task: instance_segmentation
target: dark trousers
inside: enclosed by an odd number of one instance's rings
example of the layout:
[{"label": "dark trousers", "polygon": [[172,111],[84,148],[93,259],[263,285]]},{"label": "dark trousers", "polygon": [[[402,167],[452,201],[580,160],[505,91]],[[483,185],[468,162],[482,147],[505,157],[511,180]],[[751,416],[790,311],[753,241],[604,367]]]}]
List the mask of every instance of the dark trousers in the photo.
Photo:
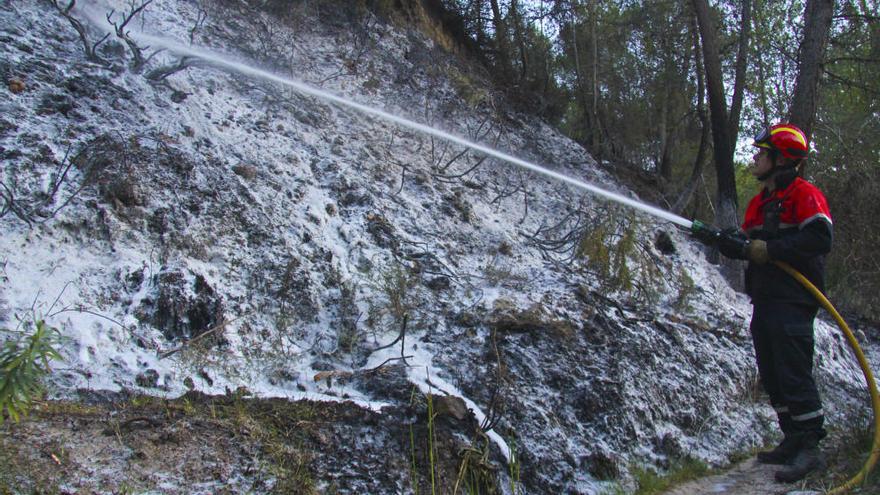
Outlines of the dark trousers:
[{"label": "dark trousers", "polygon": [[750,328],[753,340],[760,377],[764,388],[778,414],[781,428],[786,435],[812,431],[824,436],[824,419],[820,397],[812,373],[814,348],[813,325],[818,308],[814,306],[776,302],[755,303]]}]

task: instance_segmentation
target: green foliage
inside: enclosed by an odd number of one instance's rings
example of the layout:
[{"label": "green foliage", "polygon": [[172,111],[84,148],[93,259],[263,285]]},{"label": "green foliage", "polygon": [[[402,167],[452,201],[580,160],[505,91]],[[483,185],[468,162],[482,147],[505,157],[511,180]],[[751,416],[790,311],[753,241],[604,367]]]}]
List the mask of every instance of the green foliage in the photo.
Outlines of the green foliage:
[{"label": "green foliage", "polygon": [[372,328],[381,323],[384,318],[388,317],[392,320],[390,326],[396,328],[403,324],[404,318],[418,305],[416,289],[418,278],[409,268],[400,261],[394,260],[387,269],[378,274],[377,278],[372,280],[370,284],[380,296],[372,302],[367,321]]},{"label": "green foliage", "polygon": [[452,82],[459,97],[468,104],[470,108],[476,108],[489,100],[489,95],[486,90],[482,88],[480,84],[476,84],[470,77],[453,67],[449,67],[448,76]]},{"label": "green foliage", "polygon": [[309,425],[313,424],[319,413],[316,404],[304,401],[292,402],[277,400],[248,400],[240,393],[235,393],[226,397],[217,399],[213,398],[208,402],[203,401],[183,405],[194,412],[197,417],[212,417],[219,426],[249,439],[258,441],[269,462],[264,468],[276,479],[275,492],[280,493],[318,494],[310,468],[312,454],[305,446],[307,437],[310,431]]},{"label": "green foliage", "polygon": [[351,282],[342,282],[340,286],[339,313],[339,320],[336,326],[337,330],[337,341],[338,347],[341,351],[349,353],[355,350],[361,338],[361,333],[358,328],[357,321],[360,315],[356,305],[355,297],[357,292],[357,288],[355,284]]},{"label": "green foliage", "polygon": [[692,69],[693,41],[689,10],[682,2],[657,1],[653,2],[602,2],[586,4],[573,9],[572,14],[562,19],[558,42],[561,47],[560,72],[567,82],[569,112],[562,125],[569,135],[586,145],[592,155],[658,172],[664,159],[670,162],[669,168],[690,169],[699,139],[699,122],[694,112],[696,88],[690,73]]},{"label": "green foliage", "polygon": [[737,164],[734,169],[735,175],[736,187],[738,198],[737,197],[738,209],[738,218],[742,218],[746,207],[753,196],[759,192],[763,187],[751,173],[748,168],[748,164]]},{"label": "green foliage", "polygon": [[61,360],[62,358],[55,348],[60,342],[60,335],[56,329],[46,324],[44,320],[40,319],[35,322],[33,333],[26,335],[21,335],[6,342],[0,352],[0,423],[2,423],[4,415],[16,422],[29,411],[32,402],[42,391],[42,378],[51,371],[49,364],[51,360]]},{"label": "green foliage", "polygon": [[[40,494],[53,495],[63,493],[60,487],[62,481],[60,473],[53,469],[46,469],[46,465],[35,461],[28,454],[28,448],[10,436],[4,434],[0,439],[0,495]],[[50,449],[55,445],[43,445],[42,449]]]},{"label": "green foliage", "polygon": [[624,216],[620,210],[611,210],[599,214],[596,223],[584,229],[575,249],[576,258],[585,260],[587,268],[595,273],[604,289],[629,293],[635,292],[638,299],[649,304],[655,302],[659,296],[659,285],[662,281],[660,270],[651,256],[637,241],[639,224],[634,215],[630,213]]},{"label": "green foliage", "polygon": [[[441,493],[447,493],[471,495],[489,495],[498,493],[496,468],[489,458],[491,440],[482,430],[477,429],[470,444],[462,449],[450,449],[449,441],[438,437],[437,418],[448,414],[442,403],[431,393],[424,394],[413,387],[410,400],[410,407],[426,411],[424,428],[414,423],[409,426],[410,460],[409,471],[412,494],[419,495],[422,484],[434,495]],[[520,477],[519,465],[514,447],[511,447],[511,461],[508,467],[511,478],[510,485],[512,494],[516,494]]]},{"label": "green foliage", "polygon": [[[259,491],[265,492],[267,487],[274,493],[310,495],[333,492],[326,489],[319,491],[312,471],[315,436],[324,425],[341,421],[334,410],[321,403],[280,399],[250,399],[239,391],[223,396],[209,396],[194,392],[175,399],[136,395],[125,401],[108,401],[88,405],[76,402],[48,401],[33,413],[33,427],[22,442],[21,435],[0,435],[0,494],[21,494],[94,493],[97,489],[103,493],[162,493],[162,479],[143,479],[136,471],[121,472],[111,480],[99,480],[100,486],[87,479],[76,480],[75,474],[90,469],[87,463],[80,465],[77,455],[94,447],[82,442],[92,425],[117,438],[101,440],[98,444],[110,442],[136,450],[143,440],[142,433],[129,427],[133,421],[143,420],[156,425],[167,422],[172,433],[184,428],[192,438],[170,433],[154,444],[154,455],[168,454],[184,463],[183,470],[187,475],[224,464],[216,449],[223,446],[239,446],[255,456],[249,458],[254,465],[246,469]],[[64,429],[72,416],[84,426],[77,435],[65,436],[58,441],[51,440],[55,435],[40,438],[39,431]],[[185,459],[178,454],[192,446],[199,454]],[[38,438],[36,446],[28,438]],[[198,477],[186,481],[198,483]]]},{"label": "green foliage", "polygon": [[876,185],[880,179],[880,121],[876,118],[880,103],[880,30],[880,21],[876,16],[877,2],[845,2],[840,7],[840,15],[835,21],[825,69],[829,75],[820,86],[820,105],[811,146],[815,150],[806,170],[808,178],[812,178],[826,194],[834,221],[834,246],[828,260],[827,286],[829,295],[842,310],[853,311],[873,319],[880,319],[880,313],[874,296],[880,288],[880,264],[873,254],[880,241],[880,199]]},{"label": "green foliage", "polygon": [[569,320],[555,317],[547,311],[544,305],[537,303],[524,310],[516,310],[514,305],[506,300],[500,299],[495,302],[495,316],[491,324],[494,330],[501,333],[531,332],[537,335],[544,335],[559,339],[571,339],[575,334],[575,328]]},{"label": "green foliage", "polygon": [[516,495],[518,492],[518,488],[521,477],[521,468],[516,443],[514,438],[509,438],[507,441],[510,451],[510,458],[508,464],[509,485],[511,495]]},{"label": "green foliage", "polygon": [[433,395],[429,393],[426,395],[427,405],[428,429],[428,445],[430,469],[431,493],[435,495],[436,489],[435,472],[436,474],[436,453],[435,448],[436,444],[435,429],[435,425],[434,421],[435,417],[433,406]]},{"label": "green foliage", "polygon": [[634,495],[652,495],[662,493],[672,487],[688,481],[704,477],[708,475],[712,472],[706,464],[694,459],[686,459],[675,462],[672,466],[665,474],[659,474],[653,470],[638,466],[633,468],[632,472],[636,479],[638,487]]},{"label": "green foliage", "polygon": [[410,480],[414,495],[419,495],[418,470],[416,458],[415,435],[414,426],[411,424],[409,428],[410,434],[410,461],[411,459],[410,468]]},{"label": "green foliage", "polygon": [[[441,0],[442,5],[464,31],[462,38],[470,40],[500,88],[534,106],[549,121],[586,147],[594,157],[610,162],[611,171],[653,203],[673,202],[691,178],[705,123],[699,117],[707,112],[705,77],[702,48],[689,3],[664,0],[649,2],[495,2],[476,2],[461,0]],[[806,173],[826,192],[835,222],[835,247],[828,261],[828,293],[848,308],[877,320],[880,313],[870,297],[880,288],[880,264],[870,254],[880,241],[880,207],[875,188],[863,186],[880,181],[880,121],[876,117],[880,103],[880,23],[876,15],[877,1],[836,2],[816,100],[818,105],[811,141],[813,150]],[[787,118],[798,76],[798,59],[805,32],[805,1],[753,3],[751,13],[749,49],[742,88],[725,88],[728,95],[742,90],[744,105],[735,138],[748,161],[748,139],[762,127]],[[724,80],[733,80],[741,28],[742,2],[710,2]],[[717,187],[710,141],[697,188],[684,209],[692,218],[713,218]],[[611,254],[602,252],[598,240],[613,233],[599,231],[584,241],[589,258],[609,268],[603,279],[625,282],[628,276],[613,271]],[[745,168],[737,168],[736,183],[740,209],[759,188]],[[480,100],[466,76],[456,82],[462,97],[472,105]]]},{"label": "green foliage", "polygon": [[[427,447],[428,477],[432,495],[436,495],[437,487],[436,472],[438,471],[436,449],[435,422],[436,416],[433,405],[433,397],[431,393],[423,395],[418,392],[416,387],[412,388],[410,402],[410,408],[423,401],[427,411]],[[415,425],[410,424],[410,456],[411,460],[410,471],[410,479],[413,491],[417,495],[419,492],[419,481],[420,475],[417,460],[417,454],[420,450],[416,448],[416,440]]]},{"label": "green foliage", "polygon": [[611,253],[609,243],[610,235],[606,224],[603,222],[593,228],[587,229],[581,237],[578,244],[576,252],[576,257],[580,259],[586,259],[588,268],[597,272],[600,280],[603,284],[610,280],[611,268]]},{"label": "green foliage", "polygon": [[694,281],[687,272],[687,271],[681,268],[678,272],[677,283],[678,293],[674,302],[673,301],[673,306],[678,312],[686,312],[690,307],[689,301],[696,291],[696,285]]},{"label": "green foliage", "polygon": [[[864,464],[871,452],[874,432],[869,423],[861,423],[848,425],[844,429],[832,432],[833,445],[827,445],[832,442],[826,441],[823,449],[828,466],[819,479],[812,483],[810,487],[821,491],[825,491],[832,487],[837,487],[850,479],[863,468]],[[852,493],[869,494],[880,493],[880,471],[875,468],[866,478],[861,486]]]},{"label": "green foliage", "polygon": [[472,495],[489,494],[494,493],[495,483],[495,476],[494,469],[489,460],[489,450],[488,439],[483,436],[461,452],[461,461],[457,478],[453,493],[457,493],[460,486],[465,494]]}]

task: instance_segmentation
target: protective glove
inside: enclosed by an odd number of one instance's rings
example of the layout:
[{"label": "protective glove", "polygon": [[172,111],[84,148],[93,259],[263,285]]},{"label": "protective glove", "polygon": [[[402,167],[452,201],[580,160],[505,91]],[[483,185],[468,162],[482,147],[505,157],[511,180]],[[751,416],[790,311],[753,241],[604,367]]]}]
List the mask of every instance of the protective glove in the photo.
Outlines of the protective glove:
[{"label": "protective glove", "polygon": [[770,261],[769,253],[767,248],[767,244],[764,240],[757,239],[749,241],[745,248],[745,254],[748,259],[753,262],[760,265],[764,264]]},{"label": "protective glove", "polygon": [[734,228],[729,228],[722,231],[718,241],[718,250],[725,256],[734,259],[747,259],[745,251],[746,247],[749,243],[745,233],[738,229]]}]

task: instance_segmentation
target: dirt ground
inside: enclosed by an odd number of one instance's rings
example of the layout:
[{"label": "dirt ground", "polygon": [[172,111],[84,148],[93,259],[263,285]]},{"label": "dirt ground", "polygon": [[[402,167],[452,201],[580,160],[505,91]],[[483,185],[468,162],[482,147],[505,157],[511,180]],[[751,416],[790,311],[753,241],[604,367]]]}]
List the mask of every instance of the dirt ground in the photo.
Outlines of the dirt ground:
[{"label": "dirt ground", "polygon": [[[192,393],[177,399],[118,395],[98,400],[38,402],[28,417],[17,424],[7,421],[0,425],[0,495],[19,493],[49,493],[69,495],[151,493],[173,494],[294,493],[306,495],[321,493],[400,493],[404,488],[426,493],[431,487],[423,451],[410,446],[410,442],[420,445],[427,434],[419,404],[412,410],[367,411],[351,403],[290,402],[280,399],[252,399],[236,396],[208,396]],[[435,474],[454,483],[460,464],[457,454],[465,445],[455,440],[465,428],[451,419],[438,419],[434,424],[438,457],[433,462]],[[443,494],[453,490],[444,486]]]},{"label": "dirt ground", "polygon": [[[219,494],[226,493],[401,493],[415,488],[409,476],[415,473],[421,494],[431,490],[422,468],[429,462],[409,444],[416,438],[426,438],[423,423],[415,409],[374,413],[346,403],[331,404],[190,394],[173,401],[141,396],[90,397],[80,402],[40,402],[25,421],[0,425],[0,495],[15,493],[49,493],[68,494],[115,493]],[[805,487],[835,486],[862,466],[844,465],[830,451],[834,467],[819,480],[787,485],[774,482],[773,474],[779,467],[758,464],[752,457],[726,471],[677,486],[663,495],[802,495],[823,493]],[[454,454],[464,447],[451,440],[464,432],[448,421],[437,422],[438,438],[444,438],[437,470],[442,479],[456,480],[462,463]],[[879,494],[875,482],[852,494]],[[439,488],[441,493],[452,493],[451,485]],[[407,423],[420,426],[409,430]]]},{"label": "dirt ground", "polygon": [[818,494],[822,492],[807,490],[797,484],[782,484],[774,481],[774,473],[780,466],[774,466],[759,464],[755,458],[751,458],[736,465],[727,472],[692,481],[679,486],[665,493],[664,495],[697,495],[708,494],[731,495],[797,495]]}]

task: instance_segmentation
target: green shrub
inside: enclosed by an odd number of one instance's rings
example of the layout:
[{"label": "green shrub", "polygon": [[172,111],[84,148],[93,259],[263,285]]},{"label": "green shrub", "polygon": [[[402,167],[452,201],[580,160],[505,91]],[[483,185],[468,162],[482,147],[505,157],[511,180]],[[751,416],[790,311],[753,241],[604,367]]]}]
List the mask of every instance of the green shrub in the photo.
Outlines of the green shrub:
[{"label": "green shrub", "polygon": [[[632,217],[621,221],[611,215],[601,216],[594,227],[585,229],[578,244],[576,254],[577,258],[585,258],[588,268],[596,272],[603,287],[614,290],[630,291],[633,287],[635,274],[628,264],[628,260],[637,256],[636,241],[636,223]],[[640,263],[641,259],[634,260]]]},{"label": "green shrub", "polygon": [[378,273],[369,283],[377,295],[371,302],[369,313],[366,322],[371,328],[382,325],[386,317],[391,320],[388,324],[392,327],[399,327],[403,322],[406,316],[411,314],[418,305],[418,276],[406,265],[402,261],[395,260],[390,263],[386,269]]},{"label": "green shrub", "polygon": [[32,402],[42,390],[42,378],[51,371],[49,364],[51,360],[62,359],[55,348],[60,342],[60,333],[40,319],[36,321],[33,333],[17,337],[6,342],[0,352],[0,424],[6,416],[16,422],[29,411]]}]

